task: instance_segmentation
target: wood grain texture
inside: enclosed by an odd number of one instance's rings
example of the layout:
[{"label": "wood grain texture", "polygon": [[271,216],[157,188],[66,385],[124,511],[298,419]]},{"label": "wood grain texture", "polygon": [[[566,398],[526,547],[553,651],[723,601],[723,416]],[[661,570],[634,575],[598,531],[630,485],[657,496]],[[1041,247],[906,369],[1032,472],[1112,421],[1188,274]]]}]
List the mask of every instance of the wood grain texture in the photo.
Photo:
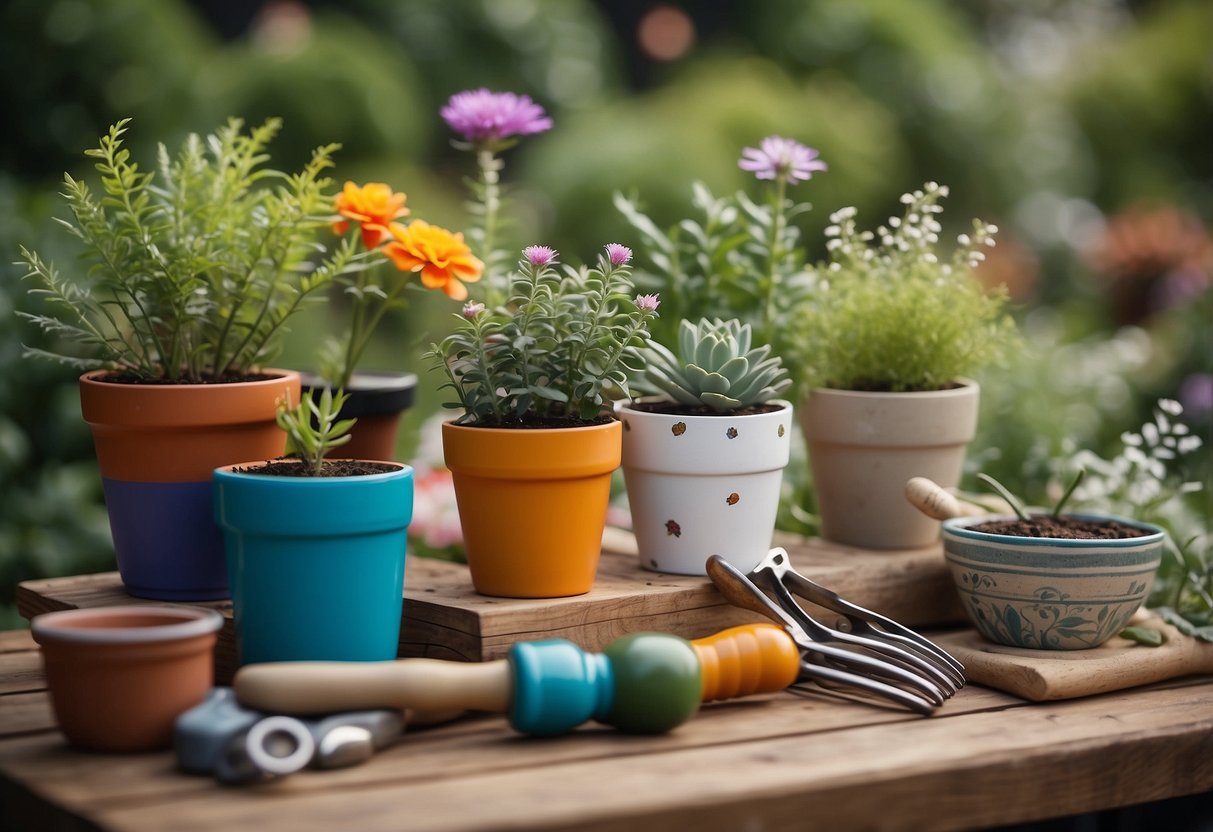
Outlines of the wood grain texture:
[{"label": "wood grain texture", "polygon": [[[455,774],[419,750],[409,762],[429,775],[404,782],[382,770],[377,761],[354,771],[300,774],[265,788],[224,791],[220,801],[212,790],[131,801],[111,799],[65,806],[114,830],[192,830],[223,828],[392,830],[403,828],[441,832],[498,829],[575,830],[635,830],[639,828],[948,830],[1030,820],[1199,791],[1213,787],[1213,765],[1206,752],[1213,733],[1213,711],[1208,687],[1181,687],[965,715],[950,719],[915,719],[821,731],[692,747],[667,747],[665,738],[575,737],[549,744],[554,747],[600,741],[599,753],[575,761],[558,754],[519,761],[499,752],[496,766]],[[323,785],[331,775],[356,773],[361,779],[334,787]],[[530,747],[532,741],[516,740],[503,746]]]},{"label": "wood grain texture", "polygon": [[945,635],[936,639],[965,665],[967,679],[1035,701],[1066,699],[1119,690],[1191,674],[1213,673],[1213,644],[1188,637],[1155,615],[1137,617],[1133,624],[1162,631],[1166,640],[1159,647],[1146,647],[1116,636],[1104,644],[1089,650],[1038,650],[1009,647],[988,642],[972,629]]},{"label": "wood grain texture", "polygon": [[[406,564],[404,611],[399,656],[485,661],[505,657],[513,642],[562,637],[595,651],[624,634],[649,629],[696,639],[735,625],[762,620],[760,616],[730,607],[706,578],[669,575],[643,570],[633,555],[605,551],[594,588],[588,595],[557,599],[502,599],[475,594],[466,566],[432,559],[409,558]],[[811,539],[780,537],[775,541],[789,550],[795,568],[858,604],[877,610],[912,627],[960,622],[963,617],[940,547],[892,552],[870,552]],[[26,618],[51,610],[130,603],[152,603],[130,598],[123,590],[116,572],[97,575],[24,582],[17,589],[17,608]],[[205,603],[228,616],[216,656],[216,679],[228,682],[236,666],[230,602]]]},{"label": "wood grain texture", "polygon": [[550,741],[518,737],[499,717],[474,717],[439,727],[408,731],[399,742],[360,767],[305,773],[254,787],[232,788],[177,772],[171,753],[109,755],[75,752],[53,728],[45,691],[0,695],[0,827],[126,832],[231,828],[276,832],[343,829],[445,832],[515,829],[636,832],[640,829],[762,830],[951,830],[1020,822],[1206,791],[1213,785],[1213,679],[1196,677],[1128,692],[1039,705],[981,687],[965,688],[930,719],[840,699],[833,694],[788,692],[705,706],[697,717],[667,736],[636,737],[593,726]]}]

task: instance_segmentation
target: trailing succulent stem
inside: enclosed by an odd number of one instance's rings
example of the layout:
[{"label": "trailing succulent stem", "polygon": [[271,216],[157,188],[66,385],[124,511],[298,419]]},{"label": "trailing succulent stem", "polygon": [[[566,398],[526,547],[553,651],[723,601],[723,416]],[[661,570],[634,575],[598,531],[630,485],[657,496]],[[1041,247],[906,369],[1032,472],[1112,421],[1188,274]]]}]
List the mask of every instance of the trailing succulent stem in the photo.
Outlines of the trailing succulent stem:
[{"label": "trailing succulent stem", "polygon": [[752,349],[751,327],[735,319],[727,321],[702,319],[696,326],[685,320],[681,322],[678,337],[678,356],[657,342],[650,343],[646,355],[648,362],[644,380],[652,388],[671,397],[676,403],[688,406],[704,406],[716,411],[728,412],[767,402],[789,388],[791,381],[778,356],[770,356],[770,344]]}]

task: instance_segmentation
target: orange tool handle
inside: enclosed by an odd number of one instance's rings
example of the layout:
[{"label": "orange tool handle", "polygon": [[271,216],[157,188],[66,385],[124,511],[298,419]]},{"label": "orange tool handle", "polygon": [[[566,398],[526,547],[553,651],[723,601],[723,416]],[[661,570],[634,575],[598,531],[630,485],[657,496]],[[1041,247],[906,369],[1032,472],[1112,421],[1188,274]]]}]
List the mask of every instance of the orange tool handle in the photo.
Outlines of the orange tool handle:
[{"label": "orange tool handle", "polygon": [[691,642],[699,658],[702,682],[701,701],[707,702],[782,690],[797,681],[800,665],[800,651],[790,635],[784,629],[773,624],[755,623],[731,628]]}]

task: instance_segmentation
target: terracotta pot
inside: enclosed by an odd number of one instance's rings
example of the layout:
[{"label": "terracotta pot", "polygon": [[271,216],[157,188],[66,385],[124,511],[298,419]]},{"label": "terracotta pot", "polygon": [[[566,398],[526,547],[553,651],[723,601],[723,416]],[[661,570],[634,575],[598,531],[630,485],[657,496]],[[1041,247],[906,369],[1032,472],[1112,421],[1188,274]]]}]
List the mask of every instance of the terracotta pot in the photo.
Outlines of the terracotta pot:
[{"label": "terracotta pot", "polygon": [[1065,650],[1095,648],[1122,630],[1146,599],[1161,561],[1166,534],[1159,526],[1111,516],[1078,514],[1073,517],[1097,523],[1112,521],[1143,530],[1144,536],[1119,539],[1062,539],[1006,535],[979,531],[972,528],[988,521],[1015,519],[1007,516],[985,515],[949,519],[943,522],[944,553],[960,599],[973,625],[988,641],[1020,648]]},{"label": "terracotta pot", "polygon": [[909,504],[904,495],[905,482],[915,476],[927,477],[946,489],[957,485],[961,476],[966,445],[975,435],[978,413],[979,385],[964,379],[956,388],[930,392],[878,393],[826,389],[813,389],[800,409],[800,421],[807,445],[821,520],[821,536],[830,541],[870,549],[902,549],[926,547],[938,539],[940,525]]},{"label": "terracotta pot", "polygon": [[370,475],[341,477],[291,477],[239,472],[229,465],[214,471],[214,511],[226,539],[239,659],[242,664],[271,661],[379,661],[396,659],[399,643],[408,527],[413,509],[413,468],[395,462],[395,470]]},{"label": "terracotta pot", "polygon": [[211,475],[221,465],[253,459],[264,460],[283,455],[286,435],[275,423],[276,402],[284,397],[299,401],[300,384],[297,372],[267,369],[273,379],[229,384],[122,384],[97,380],[107,371],[89,372],[80,378],[82,414],[91,429],[99,462],[118,566],[128,594],[159,600],[214,600],[229,597],[222,538],[212,518]]},{"label": "terracotta pot", "polygon": [[614,422],[586,427],[549,429],[504,429],[461,426],[448,422],[442,425],[444,457],[453,479],[468,562],[475,590],[485,595],[540,598],[579,595],[591,590],[598,563],[610,489],[611,473],[620,465],[622,425]]},{"label": "terracotta pot", "polygon": [[31,622],[32,636],[40,644],[52,706],[58,725],[71,743],[85,749],[114,752],[144,751],[169,747],[176,717],[202,702],[213,683],[213,650],[223,619],[217,611],[193,607],[119,606],[54,612],[35,617]]},{"label": "terracotta pot", "polygon": [[707,557],[719,554],[744,573],[756,566],[769,552],[780,498],[782,471],[789,461],[793,406],[784,401],[772,412],[738,416],[684,415],[646,411],[621,402],[615,410],[623,425],[622,464],[641,565],[656,571],[704,576]]},{"label": "terracotta pot", "polygon": [[[403,414],[414,402],[418,379],[415,374],[372,371],[359,371],[354,373],[347,391],[349,397],[339,414],[340,418],[358,418],[351,432],[351,441],[333,450],[332,454],[346,459],[377,460],[395,460],[400,421]],[[303,374],[302,381],[304,392],[315,388],[322,389],[328,385],[318,376]]]}]

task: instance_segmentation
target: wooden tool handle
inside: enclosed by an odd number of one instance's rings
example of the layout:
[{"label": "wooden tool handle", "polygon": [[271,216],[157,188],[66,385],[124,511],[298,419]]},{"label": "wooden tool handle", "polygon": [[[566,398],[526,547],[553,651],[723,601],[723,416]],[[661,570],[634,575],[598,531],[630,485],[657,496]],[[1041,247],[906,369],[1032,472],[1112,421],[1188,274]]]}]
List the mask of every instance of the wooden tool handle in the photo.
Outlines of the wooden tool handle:
[{"label": "wooden tool handle", "polygon": [[905,484],[905,494],[908,501],[926,516],[936,520],[946,520],[956,517],[989,514],[988,510],[976,505],[961,500],[928,478],[922,477],[913,477]]},{"label": "wooden tool handle", "polygon": [[237,671],[233,684],[238,700],[247,707],[274,713],[303,715],[376,708],[407,708],[425,712],[447,712],[459,710],[474,710],[503,713],[509,709],[511,694],[511,673],[506,659],[484,663],[465,663],[426,659],[405,659],[391,662],[286,662],[249,665]]},{"label": "wooden tool handle", "polygon": [[699,658],[702,684],[701,701],[705,702],[783,690],[797,680],[800,663],[800,653],[791,636],[783,629],[772,624],[757,623],[734,627],[691,642]]}]

